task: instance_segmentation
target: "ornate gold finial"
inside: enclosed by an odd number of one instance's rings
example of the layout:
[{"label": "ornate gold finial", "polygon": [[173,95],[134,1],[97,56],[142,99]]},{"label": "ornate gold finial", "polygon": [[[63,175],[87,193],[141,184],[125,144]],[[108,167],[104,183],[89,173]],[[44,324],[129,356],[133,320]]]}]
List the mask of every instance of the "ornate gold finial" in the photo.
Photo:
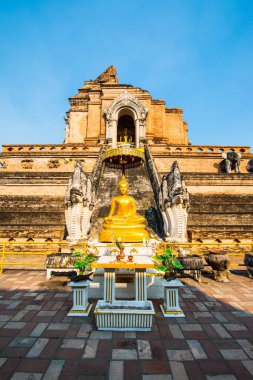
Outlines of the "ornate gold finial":
[{"label": "ornate gold finial", "polygon": [[125,176],[123,173],[121,180],[118,184],[118,188],[119,188],[123,185],[127,185],[128,187],[128,183],[125,178]]}]

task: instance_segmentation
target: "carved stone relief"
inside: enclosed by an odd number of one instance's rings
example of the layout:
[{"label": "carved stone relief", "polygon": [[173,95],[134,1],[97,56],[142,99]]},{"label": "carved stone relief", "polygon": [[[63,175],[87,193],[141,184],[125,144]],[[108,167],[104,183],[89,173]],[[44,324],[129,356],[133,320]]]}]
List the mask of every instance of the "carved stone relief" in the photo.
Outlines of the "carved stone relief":
[{"label": "carved stone relief", "polygon": [[160,211],[163,221],[163,235],[167,241],[186,242],[187,240],[187,225],[188,213],[190,206],[189,195],[179,168],[177,161],[174,162],[169,173],[163,176],[162,181],[160,178],[152,155],[148,146],[145,146],[145,151],[148,169],[158,209]]},{"label": "carved stone relief", "polygon": [[79,240],[87,239],[89,233],[90,227],[90,223],[91,215],[93,207],[93,188],[92,177],[88,174],[83,171],[82,165],[81,161],[77,160],[74,171],[70,178],[68,187],[66,192],[65,201],[65,208],[66,206],[65,215],[68,235],[66,239],[73,242]]},{"label": "carved stone relief", "polygon": [[48,166],[50,169],[54,168],[58,168],[60,165],[60,161],[57,159],[50,159],[48,162]]},{"label": "carved stone relief", "polygon": [[164,224],[165,233],[168,237],[168,240],[180,242],[187,242],[187,226],[188,212],[190,205],[189,199],[189,195],[182,176],[180,172],[179,167],[177,161],[174,161],[172,165],[171,170],[168,174],[163,176],[161,185],[160,190],[160,208],[162,213]]},{"label": "carved stone relief", "polygon": [[30,159],[25,159],[27,160],[23,160],[21,161],[21,165],[23,169],[32,169],[33,167],[34,161]]},{"label": "carved stone relief", "polygon": [[7,167],[7,163],[4,161],[0,161],[0,169],[6,169]]}]

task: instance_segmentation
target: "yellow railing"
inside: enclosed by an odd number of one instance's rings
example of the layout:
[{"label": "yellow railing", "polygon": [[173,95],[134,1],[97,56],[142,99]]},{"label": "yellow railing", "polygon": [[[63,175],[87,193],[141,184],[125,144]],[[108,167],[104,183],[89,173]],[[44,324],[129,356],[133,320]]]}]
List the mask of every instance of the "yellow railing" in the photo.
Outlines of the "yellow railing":
[{"label": "yellow railing", "polygon": [[[46,256],[51,253],[65,253],[61,251],[71,252],[72,249],[85,252],[87,248],[87,242],[81,242],[74,245],[71,245],[67,242],[58,241],[60,242],[4,242],[0,243],[1,250],[0,267],[0,273],[2,275],[5,265],[12,266],[26,266],[31,269],[38,268],[44,268],[44,262],[22,261],[6,261],[7,256],[28,256]],[[204,243],[199,242],[189,243],[190,242],[182,243],[178,243],[160,242],[160,246],[165,248],[173,246],[176,250],[180,247],[187,250],[187,248],[191,250],[191,252],[200,256],[208,252],[209,247],[222,249],[226,248],[228,250],[229,256],[235,257],[236,256],[241,256],[245,253],[252,251],[252,243]],[[107,247],[115,247],[116,243],[109,243]],[[143,243],[134,243],[135,246],[143,246]],[[10,248],[17,246],[16,250]],[[33,246],[32,249],[28,249],[29,246]],[[125,243],[124,246],[132,245]],[[41,250],[37,248],[41,246]],[[24,251],[20,250],[24,247]]]},{"label": "yellow railing", "polygon": [[[0,245],[2,248],[0,264],[0,274],[2,274],[4,269],[5,264],[11,266],[26,266],[31,269],[38,268],[44,268],[44,262],[24,261],[9,261],[6,263],[5,259],[9,256],[45,256],[52,253],[61,253],[62,249],[66,250],[66,253],[75,250],[85,252],[87,247],[87,242],[78,243],[74,245],[71,245],[67,242],[2,242]],[[11,249],[12,246],[16,246],[19,248],[25,247],[24,251]],[[33,246],[31,250],[28,250],[26,246]],[[38,250],[37,246],[43,246]],[[53,249],[49,250],[51,246]]]},{"label": "yellow railing", "polygon": [[[181,248],[185,249],[188,254],[187,249],[191,249],[190,253],[195,255],[202,256],[206,254],[213,249],[222,251],[223,250],[227,250],[229,257],[233,257],[242,258],[245,253],[249,253],[253,251],[253,247],[252,242],[246,243],[239,243],[235,242],[227,243],[207,243],[203,242],[203,243],[199,242],[189,243],[190,242],[182,243],[174,243],[162,242],[159,247],[164,247],[164,249],[169,248],[167,247],[172,247],[177,250],[177,249]],[[238,262],[231,262],[230,266],[238,266]],[[242,261],[239,265],[243,265]]]},{"label": "yellow railing", "polygon": [[[182,243],[176,243],[162,242],[161,241],[160,246],[164,246],[164,248],[171,247],[171,246],[177,249],[181,247],[181,248],[185,249],[189,248],[190,249],[198,248],[197,249],[194,253],[201,256],[202,255],[206,253],[205,251],[209,251],[210,247],[214,249],[227,250],[229,255],[232,256],[239,256],[243,253],[246,253],[246,249],[248,252],[253,251],[253,242],[245,243],[235,243],[237,242],[229,243],[220,243],[216,242],[214,243],[196,242],[192,243],[188,242]],[[230,252],[228,251],[233,251],[231,247],[235,247],[233,249],[234,252]],[[203,252],[198,252],[199,249],[203,250],[201,251]]]}]

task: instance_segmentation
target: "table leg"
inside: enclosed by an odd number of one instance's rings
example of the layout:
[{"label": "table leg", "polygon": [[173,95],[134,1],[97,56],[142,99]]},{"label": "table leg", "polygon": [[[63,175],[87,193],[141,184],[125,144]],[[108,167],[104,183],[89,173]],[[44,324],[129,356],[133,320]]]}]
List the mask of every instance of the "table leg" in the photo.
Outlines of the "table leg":
[{"label": "table leg", "polygon": [[136,269],[135,272],[135,285],[136,301],[146,301],[147,299],[147,292],[146,273],[146,269]]},{"label": "table leg", "polygon": [[114,300],[115,298],[115,269],[105,269],[104,276],[104,301],[108,301],[110,302]]}]

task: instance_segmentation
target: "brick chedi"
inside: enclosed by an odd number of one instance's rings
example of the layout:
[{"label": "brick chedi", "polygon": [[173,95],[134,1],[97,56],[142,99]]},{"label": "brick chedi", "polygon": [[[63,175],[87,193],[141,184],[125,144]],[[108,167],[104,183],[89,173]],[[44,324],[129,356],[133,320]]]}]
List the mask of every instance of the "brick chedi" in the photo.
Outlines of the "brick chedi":
[{"label": "brick chedi", "polygon": [[[57,241],[66,238],[64,199],[69,178],[74,169],[77,160],[81,160],[84,172],[95,175],[98,191],[92,223],[97,223],[93,233],[98,234],[102,218],[107,215],[111,199],[115,194],[118,175],[113,169],[98,170],[102,150],[124,146],[142,148],[147,146],[160,179],[169,172],[174,161],[177,161],[190,197],[190,207],[187,232],[189,240],[208,242],[252,241],[253,219],[252,200],[253,173],[249,169],[249,162],[253,157],[248,146],[214,146],[193,145],[188,141],[187,125],[183,117],[183,109],[167,107],[163,99],[153,99],[149,92],[133,86],[119,83],[115,67],[111,66],[94,80],[86,81],[76,94],[69,99],[70,107],[66,115],[66,135],[64,144],[38,145],[4,145],[0,157],[0,239],[5,241],[12,239],[23,241],[29,239],[44,241],[50,239]],[[137,201],[138,212],[143,215],[149,207],[155,207],[155,196],[151,184],[150,171],[145,168],[135,171],[131,169],[126,174],[129,184],[129,195],[133,194]],[[240,173],[231,172],[227,174],[222,166],[223,154],[230,151],[237,153],[240,157]]]},{"label": "brick chedi", "polygon": [[[94,81],[86,81],[84,85],[80,88],[78,93],[69,99],[71,107],[69,111],[67,112],[66,143],[85,143],[89,146],[96,145],[105,141],[107,136],[106,116],[105,118],[104,110],[109,107],[113,100],[117,99],[122,93],[127,92],[138,100],[144,107],[149,108],[145,122],[145,136],[148,142],[153,143],[163,143],[188,145],[187,129],[187,125],[183,118],[183,111],[179,108],[166,108],[164,100],[160,99],[159,100],[153,99],[148,91],[137,88],[130,85],[119,84],[115,68],[111,66]],[[122,115],[122,123],[125,117],[130,115]]]}]

